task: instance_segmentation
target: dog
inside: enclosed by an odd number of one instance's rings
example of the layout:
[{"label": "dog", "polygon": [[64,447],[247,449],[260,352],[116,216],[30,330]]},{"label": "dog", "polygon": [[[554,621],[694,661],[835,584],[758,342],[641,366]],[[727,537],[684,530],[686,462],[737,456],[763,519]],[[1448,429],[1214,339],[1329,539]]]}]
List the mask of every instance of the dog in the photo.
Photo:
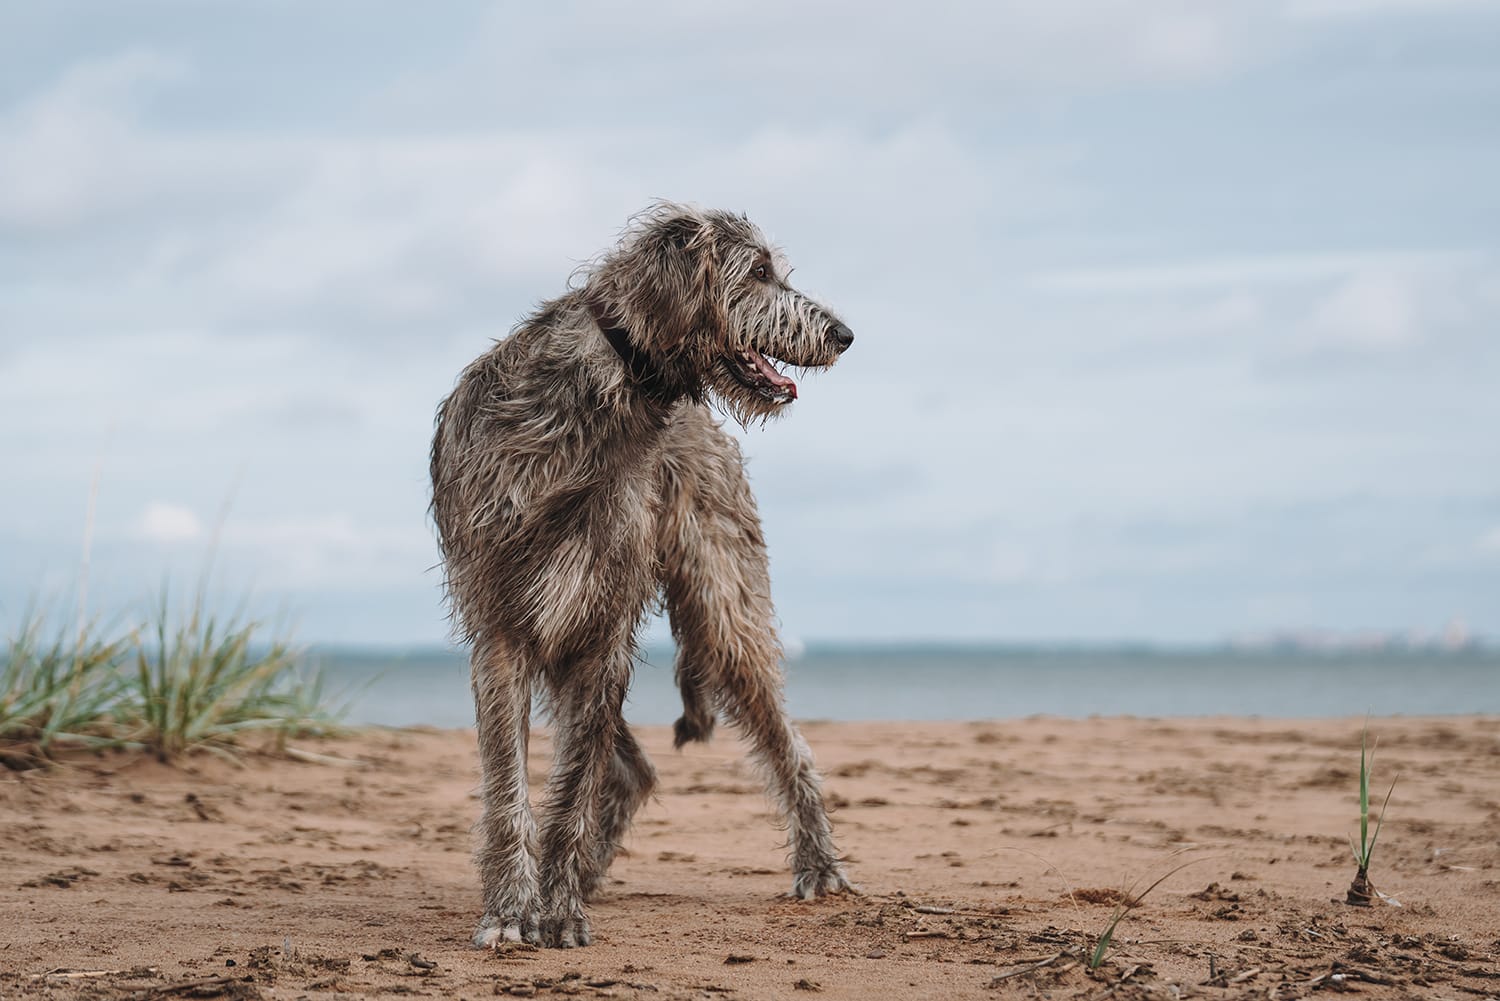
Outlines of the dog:
[{"label": "dog", "polygon": [[[576,274],[567,294],[544,303],[465,369],[438,410],[431,456],[432,508],[444,558],[446,593],[458,633],[469,648],[482,779],[476,854],[485,908],[473,941],[482,948],[518,940],[567,949],[592,940],[583,902],[598,888],[626,829],[655,784],[655,771],[622,717],[638,628],[656,601],[665,605],[677,646],[676,675],[685,709],[674,728],[675,744],[708,739],[721,716],[746,735],[788,826],[793,895],[805,898],[852,889],[836,848],[813,756],[784,708],[781,647],[775,629],[765,542],[737,443],[722,430],[712,407],[745,426],[781,415],[799,394],[789,370],[831,366],[853,341],[853,333],[829,308],[789,286],[786,260],[744,215],[661,202],[630,220],[617,245]],[[526,765],[530,714],[535,695],[554,723],[555,752],[539,826],[530,807]]]}]

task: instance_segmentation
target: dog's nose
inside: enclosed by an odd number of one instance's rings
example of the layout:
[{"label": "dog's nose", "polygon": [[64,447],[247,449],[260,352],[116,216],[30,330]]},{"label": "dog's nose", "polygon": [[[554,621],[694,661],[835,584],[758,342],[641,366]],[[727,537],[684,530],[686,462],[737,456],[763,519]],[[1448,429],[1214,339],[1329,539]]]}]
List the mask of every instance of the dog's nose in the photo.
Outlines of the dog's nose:
[{"label": "dog's nose", "polygon": [[835,342],[840,353],[846,350],[854,342],[854,335],[848,327],[840,322],[835,322],[829,333],[830,338]]}]

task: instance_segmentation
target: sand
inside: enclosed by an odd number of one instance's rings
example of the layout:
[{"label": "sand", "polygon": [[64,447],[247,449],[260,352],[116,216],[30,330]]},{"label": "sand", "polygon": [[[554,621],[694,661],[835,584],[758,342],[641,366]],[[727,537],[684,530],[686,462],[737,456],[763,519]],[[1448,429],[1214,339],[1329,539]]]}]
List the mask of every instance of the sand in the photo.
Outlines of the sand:
[{"label": "sand", "polygon": [[[1500,718],[1378,719],[1377,778],[1400,775],[1370,875],[1399,904],[1357,909],[1342,902],[1353,872],[1347,835],[1356,830],[1360,721],[1094,719],[932,724],[807,724],[805,731],[826,773],[838,837],[864,894],[805,903],[788,900],[783,848],[760,785],[731,735],[677,754],[664,727],[641,731],[661,774],[659,797],[644,809],[591,914],[597,943],[587,949],[478,952],[467,945],[477,914],[477,882],[469,860],[469,828],[477,812],[473,733],[461,731],[380,731],[296,746],[348,764],[248,757],[241,767],[204,754],[172,767],[129,754],[86,757],[51,772],[0,773],[0,998],[258,998],[552,996],[640,998],[1299,997],[1342,989],[1366,997],[1472,998],[1500,993]],[[1121,901],[1185,862],[1120,921],[1105,964],[1091,972],[1081,964]],[[537,780],[551,748],[545,736],[534,743]]]}]

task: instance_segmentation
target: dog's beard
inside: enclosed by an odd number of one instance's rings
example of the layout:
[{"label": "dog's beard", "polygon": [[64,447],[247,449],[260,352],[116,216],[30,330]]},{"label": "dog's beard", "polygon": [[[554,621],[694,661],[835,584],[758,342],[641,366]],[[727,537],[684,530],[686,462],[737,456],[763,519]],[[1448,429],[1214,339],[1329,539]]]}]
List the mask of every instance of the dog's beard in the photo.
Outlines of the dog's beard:
[{"label": "dog's beard", "polygon": [[743,427],[765,423],[788,412],[800,395],[799,384],[809,371],[828,367],[832,361],[803,364],[785,361],[775,349],[742,348],[718,357],[706,382],[710,398],[717,409]]},{"label": "dog's beard", "polygon": [[746,429],[756,423],[763,424],[787,412],[796,393],[777,393],[749,387],[727,367],[729,363],[725,361],[720,364],[710,384],[709,398],[716,409]]}]

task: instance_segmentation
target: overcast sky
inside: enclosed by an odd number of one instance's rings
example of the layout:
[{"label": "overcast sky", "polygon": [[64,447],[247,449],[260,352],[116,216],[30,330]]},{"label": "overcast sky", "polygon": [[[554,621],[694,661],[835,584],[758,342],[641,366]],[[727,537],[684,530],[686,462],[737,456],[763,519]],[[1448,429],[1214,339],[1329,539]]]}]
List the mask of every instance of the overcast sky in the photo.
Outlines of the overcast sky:
[{"label": "overcast sky", "polygon": [[836,369],[810,378],[787,420],[742,435],[772,550],[774,587],[786,633],[805,639],[1202,640],[1279,628],[1436,630],[1457,616],[1482,633],[1500,631],[1500,4],[1475,0],[1144,0],[891,4],[192,2],[6,4],[0,15],[0,625],[11,626],[31,601],[67,608],[78,586],[91,481],[99,474],[88,604],[111,616],[142,606],[167,578],[189,590],[212,550],[216,590],[290,622],[304,641],[421,644],[445,638],[425,475],[433,411],[458,372],[656,196],[745,211],[789,252],[798,284],[837,307],[859,338]]}]

